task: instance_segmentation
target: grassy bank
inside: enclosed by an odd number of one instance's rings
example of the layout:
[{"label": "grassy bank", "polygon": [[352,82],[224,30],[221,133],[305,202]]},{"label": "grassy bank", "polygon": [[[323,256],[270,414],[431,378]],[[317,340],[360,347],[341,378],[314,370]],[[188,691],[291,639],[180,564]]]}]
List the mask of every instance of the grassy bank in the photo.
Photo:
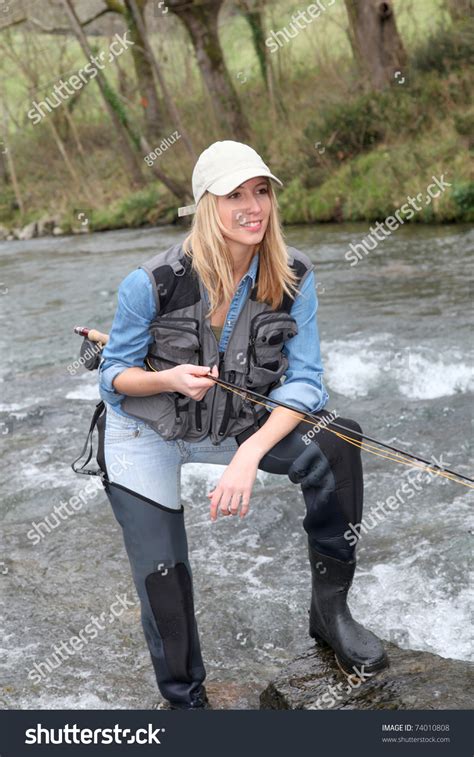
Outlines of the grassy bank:
[{"label": "grassy bank", "polygon": [[[276,120],[270,111],[243,19],[231,16],[221,28],[229,69],[245,89],[241,94],[254,136],[252,142],[286,185],[278,194],[284,223],[334,222],[382,220],[402,206],[409,197],[425,192],[435,176],[451,185],[438,197],[413,215],[412,223],[466,222],[474,220],[474,185],[472,167],[474,112],[470,96],[472,89],[472,23],[452,29],[445,19],[432,13],[429,20],[410,27],[402,12],[399,21],[410,56],[410,65],[386,92],[365,94],[355,71],[345,35],[328,17],[317,33],[324,35],[326,49],[316,50],[309,33],[301,34],[279,54],[279,89],[283,110]],[[143,162],[143,172],[149,182],[144,190],[132,192],[94,84],[87,86],[74,114],[76,134],[58,112],[56,124],[67,146],[77,178],[68,174],[47,123],[34,127],[20,119],[19,126],[8,139],[14,157],[26,212],[21,218],[10,187],[0,191],[0,223],[11,229],[50,214],[57,217],[64,232],[80,228],[85,217],[90,231],[171,223],[176,219],[178,202],[153,176],[151,168]],[[187,44],[178,25],[169,44],[183,59],[183,67],[175,65],[169,81],[181,94],[179,108],[199,151],[221,136],[215,131],[205,94],[194,69],[184,65]],[[189,185],[192,168],[180,141],[156,160],[166,173]],[[272,28],[283,25],[288,15],[279,3]],[[68,40],[69,64],[80,64],[80,54]],[[19,98],[18,85],[7,75],[7,92]],[[98,39],[97,47],[106,47],[106,40]],[[118,72],[110,70],[111,81]]]}]

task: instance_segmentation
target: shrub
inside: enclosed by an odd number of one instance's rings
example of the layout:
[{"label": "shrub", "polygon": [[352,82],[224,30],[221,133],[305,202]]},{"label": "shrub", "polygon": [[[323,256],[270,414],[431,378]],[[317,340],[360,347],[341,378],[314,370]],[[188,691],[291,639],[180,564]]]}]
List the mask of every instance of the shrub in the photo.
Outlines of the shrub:
[{"label": "shrub", "polygon": [[462,210],[466,217],[466,219],[471,218],[474,213],[474,182],[464,182],[466,183],[455,184],[452,191],[454,200],[458,207]]},{"label": "shrub", "polygon": [[376,97],[372,94],[365,94],[350,102],[343,102],[332,104],[322,108],[320,112],[319,123],[312,121],[304,131],[305,136],[313,143],[319,140],[326,148],[327,153],[340,159],[354,156],[365,150],[369,149],[384,138],[385,130],[380,115],[380,109]]},{"label": "shrub", "polygon": [[415,70],[422,71],[436,71],[440,74],[444,74],[454,68],[459,68],[463,66],[472,66],[474,59],[474,21],[470,19],[466,20],[448,29],[442,28],[423,42],[415,51],[412,57],[412,65]]}]

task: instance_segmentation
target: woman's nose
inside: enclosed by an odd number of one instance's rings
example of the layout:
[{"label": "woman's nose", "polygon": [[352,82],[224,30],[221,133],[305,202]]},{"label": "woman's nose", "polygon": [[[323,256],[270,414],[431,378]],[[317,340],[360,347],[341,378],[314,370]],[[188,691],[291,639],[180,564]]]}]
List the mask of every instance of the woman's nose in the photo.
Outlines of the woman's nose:
[{"label": "woman's nose", "polygon": [[252,197],[250,198],[249,199],[248,208],[248,212],[256,214],[261,212],[261,204],[258,197]]}]

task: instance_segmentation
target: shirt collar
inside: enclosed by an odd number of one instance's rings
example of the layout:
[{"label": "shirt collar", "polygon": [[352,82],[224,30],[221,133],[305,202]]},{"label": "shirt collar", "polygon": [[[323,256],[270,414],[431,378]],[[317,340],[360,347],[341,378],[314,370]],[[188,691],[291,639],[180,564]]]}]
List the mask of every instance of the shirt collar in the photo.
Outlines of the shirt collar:
[{"label": "shirt collar", "polygon": [[257,251],[252,259],[251,263],[248,270],[242,278],[242,282],[247,276],[251,279],[253,287],[255,284],[258,269],[259,259],[259,252]]}]

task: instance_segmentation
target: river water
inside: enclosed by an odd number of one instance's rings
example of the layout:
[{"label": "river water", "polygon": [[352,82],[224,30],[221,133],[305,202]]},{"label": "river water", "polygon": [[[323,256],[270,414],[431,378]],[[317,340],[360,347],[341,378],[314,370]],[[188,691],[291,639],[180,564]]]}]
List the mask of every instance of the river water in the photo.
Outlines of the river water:
[{"label": "river water", "polygon": [[[2,541],[0,547],[2,707],[25,708],[150,708],[159,700],[139,620],[139,612],[119,531],[103,491],[84,492],[85,481],[70,470],[70,461],[79,454],[97,397],[97,374],[72,368],[81,340],[71,332],[74,325],[90,325],[107,332],[113,319],[118,284],[137,264],[182,239],[183,231],[170,227],[0,244],[0,299],[1,317],[0,412]],[[356,418],[370,434],[472,476],[472,458],[469,447],[473,382],[471,306],[468,273],[474,237],[468,227],[403,227],[352,268],[343,256],[349,244],[368,232],[363,226],[289,227],[286,240],[310,255],[316,266],[321,341],[330,405],[338,414]],[[310,578],[302,521],[304,514],[302,494],[286,477],[259,473],[249,516],[245,520],[226,518],[211,526],[206,495],[223,470],[217,465],[183,467],[184,501],[195,582],[197,612],[210,689],[218,707],[258,708],[258,693],[306,641]],[[400,507],[372,521],[360,543],[358,572],[350,597],[354,616],[384,638],[408,648],[432,651],[449,658],[468,659],[470,644],[467,567],[471,490],[458,484],[424,475]],[[376,503],[394,495],[413,470],[365,453],[366,515]],[[49,664],[55,647],[71,638],[103,612],[107,623],[77,651],[67,652],[56,670]],[[74,514],[35,540],[27,533],[53,511],[53,506],[82,494]]]}]

